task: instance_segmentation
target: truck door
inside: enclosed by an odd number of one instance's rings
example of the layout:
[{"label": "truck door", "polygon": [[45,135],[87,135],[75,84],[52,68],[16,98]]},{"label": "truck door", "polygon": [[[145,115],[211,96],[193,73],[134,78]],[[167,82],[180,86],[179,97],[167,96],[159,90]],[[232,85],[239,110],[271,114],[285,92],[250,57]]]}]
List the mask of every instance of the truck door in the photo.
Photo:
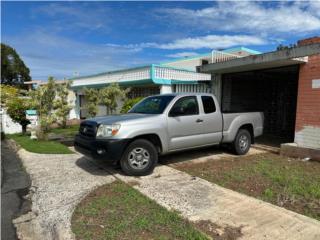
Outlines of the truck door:
[{"label": "truck door", "polygon": [[203,119],[202,126],[202,137],[206,144],[219,144],[222,138],[222,117],[221,112],[217,110],[213,97],[209,95],[203,95],[202,97],[201,95],[201,100],[203,113],[201,117],[202,121]]},{"label": "truck door", "polygon": [[169,147],[169,151],[188,148],[192,147],[196,147],[197,145],[201,145],[201,138],[202,128],[199,113],[199,106],[198,101],[196,96],[186,96],[178,99],[172,107],[169,112],[168,119],[168,125]]}]

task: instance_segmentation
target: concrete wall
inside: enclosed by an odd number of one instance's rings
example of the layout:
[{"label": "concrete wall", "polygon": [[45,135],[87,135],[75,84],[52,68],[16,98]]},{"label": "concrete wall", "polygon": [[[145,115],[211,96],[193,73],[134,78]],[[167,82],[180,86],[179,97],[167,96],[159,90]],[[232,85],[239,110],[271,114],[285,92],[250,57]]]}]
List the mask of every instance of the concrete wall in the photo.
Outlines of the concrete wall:
[{"label": "concrete wall", "polygon": [[[300,146],[320,149],[320,54],[309,56],[308,63],[304,64],[300,66],[299,77],[298,93],[297,104],[296,121],[295,134],[295,142]],[[312,38],[304,41],[300,41],[299,44],[310,44],[310,40],[313,44],[315,41],[320,43],[320,38]]]},{"label": "concrete wall", "polygon": [[5,134],[9,134],[20,133],[22,132],[22,128],[20,124],[13,122],[13,121],[8,114],[7,114],[5,109],[1,109],[0,115],[1,117],[1,129]]}]

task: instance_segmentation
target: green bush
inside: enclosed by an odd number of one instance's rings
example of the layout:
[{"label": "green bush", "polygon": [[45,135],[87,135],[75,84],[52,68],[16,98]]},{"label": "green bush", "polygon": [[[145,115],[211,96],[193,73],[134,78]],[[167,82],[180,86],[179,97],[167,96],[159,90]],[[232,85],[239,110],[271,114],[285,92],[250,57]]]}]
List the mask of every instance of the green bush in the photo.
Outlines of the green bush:
[{"label": "green bush", "polygon": [[143,99],[143,97],[136,97],[138,98],[128,99],[124,102],[124,103],[120,112],[121,113],[126,113],[137,103]]}]

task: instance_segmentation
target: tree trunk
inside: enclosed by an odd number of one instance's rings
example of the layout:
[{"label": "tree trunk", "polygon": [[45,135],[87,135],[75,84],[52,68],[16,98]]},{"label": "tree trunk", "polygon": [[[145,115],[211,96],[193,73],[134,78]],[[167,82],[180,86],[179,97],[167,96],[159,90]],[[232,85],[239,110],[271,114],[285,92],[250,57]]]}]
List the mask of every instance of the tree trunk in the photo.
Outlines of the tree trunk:
[{"label": "tree trunk", "polygon": [[26,134],[27,126],[28,125],[22,125],[22,134],[25,135]]}]

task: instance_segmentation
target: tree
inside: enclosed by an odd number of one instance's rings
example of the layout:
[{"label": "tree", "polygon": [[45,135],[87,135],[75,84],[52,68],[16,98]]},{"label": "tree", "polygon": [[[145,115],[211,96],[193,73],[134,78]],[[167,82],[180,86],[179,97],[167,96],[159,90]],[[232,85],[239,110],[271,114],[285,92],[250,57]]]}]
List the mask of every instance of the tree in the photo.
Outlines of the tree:
[{"label": "tree", "polygon": [[66,127],[67,123],[68,116],[72,107],[69,103],[68,100],[69,91],[71,84],[70,80],[68,82],[56,85],[56,98],[54,101],[54,108],[55,112],[56,120],[60,126],[61,125],[64,129]]},{"label": "tree", "polygon": [[106,106],[107,110],[107,114],[111,114],[116,110],[117,106],[118,106],[117,101],[119,98],[123,100],[126,98],[126,93],[127,95],[128,90],[125,90],[121,89],[117,83],[112,83],[107,87],[103,88],[99,91],[100,99],[100,103],[105,106]]},{"label": "tree", "polygon": [[136,97],[138,98],[128,99],[126,100],[123,105],[121,109],[120,113],[126,113],[136,104],[144,98],[142,97]]},{"label": "tree", "polygon": [[45,85],[39,87],[35,90],[31,92],[30,91],[30,95],[32,100],[32,107],[37,110],[37,113],[39,121],[39,126],[37,134],[37,136],[40,140],[46,138],[46,134],[49,130],[50,129],[50,125],[55,121],[55,117],[53,113],[53,108],[54,102],[56,95],[56,84],[53,77],[49,77],[48,79],[48,83]]},{"label": "tree", "polygon": [[30,72],[29,68],[27,68],[23,61],[21,59],[17,52],[11,47],[7,45],[1,43],[1,84],[13,85],[22,86],[24,82],[32,80],[29,74]]},{"label": "tree", "polygon": [[99,92],[97,89],[91,88],[84,88],[84,93],[86,101],[85,107],[87,108],[88,113],[89,117],[94,117],[96,116],[98,112],[99,96]]},{"label": "tree", "polygon": [[1,100],[1,105],[5,106],[7,102],[10,98],[17,97],[19,93],[19,90],[16,88],[15,87],[1,84],[0,86]]},{"label": "tree", "polygon": [[26,117],[26,110],[28,110],[30,106],[27,100],[17,96],[11,98],[6,102],[7,112],[12,120],[22,126],[22,134],[24,134],[26,133],[27,125],[31,123],[30,122]]}]

